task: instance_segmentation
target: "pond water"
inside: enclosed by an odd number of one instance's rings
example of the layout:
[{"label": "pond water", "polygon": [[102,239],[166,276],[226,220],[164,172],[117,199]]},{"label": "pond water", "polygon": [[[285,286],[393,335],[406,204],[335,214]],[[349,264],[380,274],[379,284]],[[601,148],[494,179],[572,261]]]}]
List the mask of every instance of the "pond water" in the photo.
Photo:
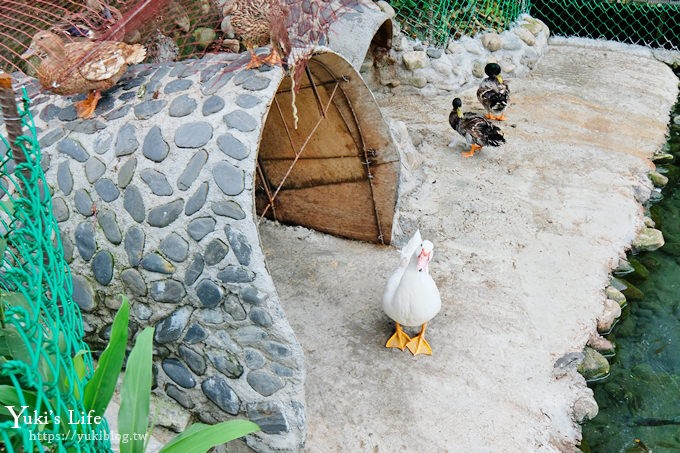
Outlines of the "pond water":
[{"label": "pond water", "polygon": [[611,374],[605,380],[590,384],[600,409],[598,416],[583,426],[582,451],[596,453],[637,452],[680,452],[680,182],[680,110],[680,98],[672,115],[667,151],[675,156],[674,164],[657,165],[657,169],[671,179],[662,193],[663,199],[653,204],[650,209],[651,215],[663,233],[666,243],[660,250],[628,257],[637,270],[622,277],[642,291],[635,300],[631,297],[618,323],[607,337],[616,344],[616,355],[610,358]]}]

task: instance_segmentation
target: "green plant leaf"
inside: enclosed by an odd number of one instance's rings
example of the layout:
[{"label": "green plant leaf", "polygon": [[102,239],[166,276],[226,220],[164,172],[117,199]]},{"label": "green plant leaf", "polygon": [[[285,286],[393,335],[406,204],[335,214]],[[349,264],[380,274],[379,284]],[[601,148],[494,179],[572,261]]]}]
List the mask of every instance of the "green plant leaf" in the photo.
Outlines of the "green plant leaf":
[{"label": "green plant leaf", "polygon": [[69,378],[69,374],[62,369],[62,374],[64,377],[64,384],[65,388],[69,389],[73,392],[75,399],[80,399],[80,395],[79,384],[83,381],[85,377],[87,372],[87,368],[85,364],[84,358],[86,351],[82,350],[75,354],[72,360],[73,362],[73,370],[75,371],[76,377],[75,382],[71,382]]},{"label": "green plant leaf", "polygon": [[205,453],[211,448],[228,442],[243,436],[260,430],[260,427],[256,424],[247,420],[232,420],[213,425],[207,425],[199,423],[194,424],[163,447],[159,453]]},{"label": "green plant leaf", "polygon": [[[4,410],[8,406],[16,406],[15,411],[18,412],[22,404],[16,388],[11,385],[0,385],[0,403]],[[36,404],[36,393],[25,389],[21,389],[21,392],[24,398],[24,404],[30,407],[29,412],[32,411]]]},{"label": "green plant leaf", "polygon": [[154,327],[147,327],[138,335],[128,359],[121,387],[121,402],[118,417],[118,426],[121,436],[127,436],[128,442],[120,442],[120,453],[143,453],[149,424],[149,408],[152,379],[152,352]]},{"label": "green plant leaf", "polygon": [[3,335],[5,342],[2,346],[3,351],[2,355],[9,360],[18,360],[30,365],[33,363],[31,352],[26,344],[24,337],[22,337],[18,329],[13,325],[7,325],[3,330]]},{"label": "green plant leaf", "polygon": [[87,411],[94,410],[93,416],[103,416],[114,392],[122,367],[125,355],[128,337],[129,309],[129,300],[122,295],[122,303],[116,315],[112,326],[110,339],[108,345],[101,355],[96,369],[91,380],[87,384],[84,391],[84,405]]}]

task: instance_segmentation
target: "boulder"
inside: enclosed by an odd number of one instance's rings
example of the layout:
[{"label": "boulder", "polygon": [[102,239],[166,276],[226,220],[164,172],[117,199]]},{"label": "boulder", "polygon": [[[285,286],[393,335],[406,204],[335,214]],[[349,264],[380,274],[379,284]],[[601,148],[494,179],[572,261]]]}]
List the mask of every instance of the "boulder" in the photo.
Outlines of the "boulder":
[{"label": "boulder", "polygon": [[621,316],[621,308],[618,302],[607,298],[604,305],[604,309],[602,313],[599,317],[597,321],[597,328],[598,332],[605,334],[609,332],[617,319]]},{"label": "boulder", "polygon": [[585,347],[584,352],[585,356],[583,362],[579,365],[578,370],[587,381],[594,381],[599,380],[609,375],[610,367],[608,360],[600,353],[590,347]]},{"label": "boulder", "polygon": [[612,286],[608,286],[605,290],[605,293],[608,299],[616,301],[621,307],[625,306],[627,302],[626,298],[622,292],[618,289]]},{"label": "boulder", "polygon": [[427,65],[428,59],[427,55],[425,51],[411,51],[405,52],[402,56],[402,58],[404,65],[407,69],[412,70],[420,68],[423,68]]},{"label": "boulder", "polygon": [[483,46],[488,50],[492,52],[496,51],[500,49],[502,44],[501,39],[499,35],[495,33],[487,33],[481,37],[481,41]]},{"label": "boulder", "polygon": [[579,397],[574,403],[572,410],[573,418],[578,424],[583,423],[594,418],[598,413],[599,409],[597,403],[594,398],[591,393],[591,395]]},{"label": "boulder", "polygon": [[636,251],[653,251],[658,249],[664,245],[664,239],[661,231],[654,228],[644,227],[639,233],[636,239],[633,241],[632,246]]},{"label": "boulder", "polygon": [[656,171],[651,171],[648,175],[650,179],[655,187],[662,188],[666,186],[669,180],[668,177],[667,177]]}]

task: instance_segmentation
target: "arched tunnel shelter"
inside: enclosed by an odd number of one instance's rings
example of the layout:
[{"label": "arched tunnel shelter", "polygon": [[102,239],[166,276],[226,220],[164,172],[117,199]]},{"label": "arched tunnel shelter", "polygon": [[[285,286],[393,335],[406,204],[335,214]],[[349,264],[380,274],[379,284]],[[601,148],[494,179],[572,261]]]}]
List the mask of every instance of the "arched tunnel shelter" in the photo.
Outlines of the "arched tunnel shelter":
[{"label": "arched tunnel shelter", "polygon": [[345,60],[332,53],[319,53],[311,59],[295,99],[299,121],[296,129],[293,111],[293,89],[290,78],[284,78],[278,88],[266,118],[259,147],[255,189],[257,213],[285,223],[301,225],[332,234],[370,242],[389,243],[397,198],[398,170],[399,157],[375,101],[359,76]]}]

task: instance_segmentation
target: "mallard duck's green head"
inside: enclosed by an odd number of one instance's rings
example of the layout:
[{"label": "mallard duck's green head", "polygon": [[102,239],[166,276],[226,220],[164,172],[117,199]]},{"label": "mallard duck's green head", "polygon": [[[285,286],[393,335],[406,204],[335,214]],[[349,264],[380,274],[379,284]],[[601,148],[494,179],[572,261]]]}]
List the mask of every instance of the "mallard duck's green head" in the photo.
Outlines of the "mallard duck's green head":
[{"label": "mallard duck's green head", "polygon": [[503,79],[500,75],[501,71],[501,67],[496,63],[490,63],[485,66],[485,73],[488,77],[495,78],[497,79],[499,83],[503,83]]},{"label": "mallard duck's green head", "polygon": [[453,108],[459,118],[463,118],[463,114],[461,109],[462,105],[462,102],[460,98],[455,98],[452,103]]}]

